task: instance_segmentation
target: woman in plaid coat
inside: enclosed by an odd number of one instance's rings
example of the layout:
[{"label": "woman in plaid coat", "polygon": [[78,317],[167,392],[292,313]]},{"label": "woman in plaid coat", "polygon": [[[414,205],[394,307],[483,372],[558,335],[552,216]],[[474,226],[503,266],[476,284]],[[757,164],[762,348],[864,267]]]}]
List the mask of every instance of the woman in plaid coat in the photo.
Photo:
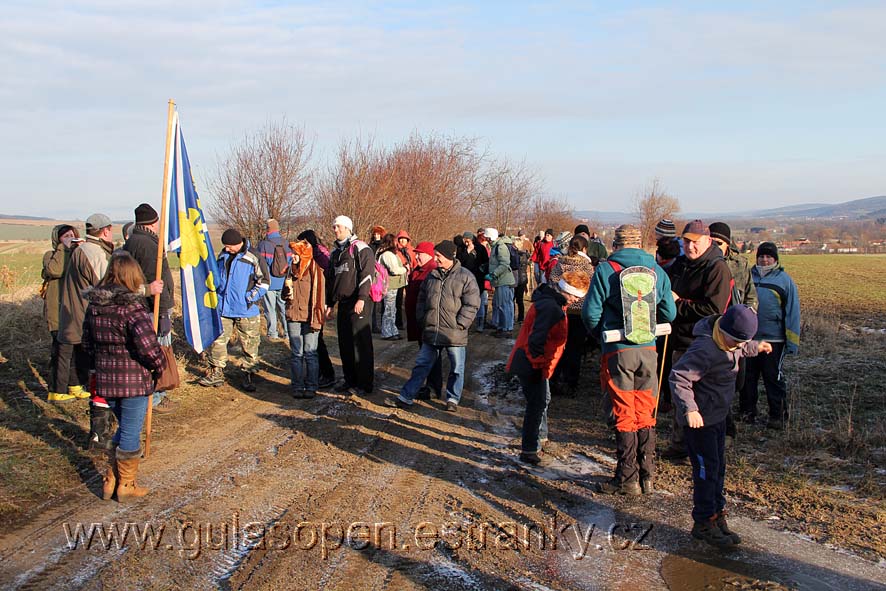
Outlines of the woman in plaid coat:
[{"label": "woman in plaid coat", "polygon": [[103,499],[110,500],[115,492],[119,502],[147,495],[148,489],[137,486],[135,479],[141,454],[141,432],[150,395],[154,392],[154,382],[165,366],[165,359],[153,328],[151,315],[145,305],[144,291],[144,278],[139,264],[126,252],[112,256],[106,276],[97,287],[86,294],[88,305],[83,326],[83,347],[95,376],[93,391],[106,399],[117,419],[118,428],[113,438],[103,485]]}]

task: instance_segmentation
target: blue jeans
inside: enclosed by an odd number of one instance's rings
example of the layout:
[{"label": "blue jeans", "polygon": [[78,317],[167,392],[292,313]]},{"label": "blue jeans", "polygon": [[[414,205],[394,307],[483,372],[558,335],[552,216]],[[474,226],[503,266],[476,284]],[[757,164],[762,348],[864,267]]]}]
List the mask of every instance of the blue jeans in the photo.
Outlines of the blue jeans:
[{"label": "blue jeans", "polygon": [[549,385],[549,380],[541,377],[541,372],[535,370],[528,376],[519,375],[519,378],[524,396],[527,400],[522,429],[522,438],[521,451],[529,453],[536,453],[541,451],[540,440],[548,438],[547,411],[551,396]]},{"label": "blue jeans", "polygon": [[319,380],[319,366],[318,349],[320,332],[311,330],[310,323],[289,322],[287,326],[291,351],[290,370],[291,370],[292,390],[307,390],[311,392],[316,392]]},{"label": "blue jeans", "polygon": [[466,354],[466,347],[455,347],[437,346],[423,343],[416,359],[416,364],[409,379],[400,390],[399,398],[405,403],[412,404],[420,388],[425,382],[435,364],[444,350],[447,354],[450,362],[450,371],[446,388],[446,396],[447,402],[459,403],[463,391]]},{"label": "blue jeans", "polygon": [[386,290],[383,301],[384,303],[384,308],[381,325],[381,334],[382,338],[399,335],[399,331],[396,326],[396,315],[397,309],[396,305],[397,289]]},{"label": "blue jeans", "polygon": [[512,331],[514,327],[514,290],[513,286],[500,286],[495,289],[493,300],[493,306],[496,312],[492,317],[495,319],[497,328],[504,331]]},{"label": "blue jeans", "polygon": [[117,418],[118,427],[112,441],[119,446],[120,450],[128,452],[137,451],[141,448],[141,433],[145,419],[149,397],[145,395],[125,398],[106,398],[108,406]]},{"label": "blue jeans", "polygon": [[488,301],[488,291],[481,288],[480,293],[480,306],[476,318],[478,326],[478,331],[482,332],[484,328],[485,321]]},{"label": "blue jeans", "polygon": [[285,304],[281,296],[281,290],[268,290],[262,300],[262,306],[265,318],[267,322],[267,334],[268,338],[278,338],[278,313],[279,315],[279,320],[282,321],[285,332],[287,324],[285,313]]}]

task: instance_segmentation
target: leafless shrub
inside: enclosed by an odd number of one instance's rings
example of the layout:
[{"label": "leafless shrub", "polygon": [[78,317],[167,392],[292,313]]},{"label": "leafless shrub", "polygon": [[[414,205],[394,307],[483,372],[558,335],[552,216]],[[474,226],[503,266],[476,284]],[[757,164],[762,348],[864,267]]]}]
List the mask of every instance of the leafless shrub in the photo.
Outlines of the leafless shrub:
[{"label": "leafless shrub", "polygon": [[673,218],[680,208],[678,199],[670,195],[656,177],[641,193],[636,196],[634,204],[634,210],[641,233],[644,247],[651,248],[654,244],[654,227],[661,218]]}]

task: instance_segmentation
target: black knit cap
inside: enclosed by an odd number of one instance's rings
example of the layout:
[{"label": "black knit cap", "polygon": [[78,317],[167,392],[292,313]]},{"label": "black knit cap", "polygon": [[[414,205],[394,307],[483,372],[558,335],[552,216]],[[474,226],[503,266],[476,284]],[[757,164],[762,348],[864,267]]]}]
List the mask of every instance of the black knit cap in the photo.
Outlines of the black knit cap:
[{"label": "black knit cap", "polygon": [[450,260],[454,260],[456,256],[457,249],[455,243],[450,240],[444,240],[434,246],[434,250],[439,253],[446,258]]},{"label": "black knit cap", "polygon": [[729,226],[722,222],[716,222],[709,225],[711,239],[718,239],[728,244],[731,242],[731,230]]},{"label": "black knit cap", "polygon": [[762,242],[758,247],[756,253],[757,258],[762,255],[769,255],[773,257],[778,262],[778,250],[776,245],[772,242]]},{"label": "black knit cap", "polygon": [[159,217],[155,209],[150,205],[146,203],[143,203],[135,208],[135,223],[139,225],[149,225],[158,221]]},{"label": "black knit cap", "polygon": [[590,237],[590,231],[589,227],[585,224],[581,224],[577,225],[573,233],[575,235],[582,233],[586,234]]},{"label": "black knit cap", "polygon": [[240,245],[243,241],[242,236],[238,230],[232,228],[226,230],[222,235],[221,239],[223,244],[227,246],[233,246]]}]

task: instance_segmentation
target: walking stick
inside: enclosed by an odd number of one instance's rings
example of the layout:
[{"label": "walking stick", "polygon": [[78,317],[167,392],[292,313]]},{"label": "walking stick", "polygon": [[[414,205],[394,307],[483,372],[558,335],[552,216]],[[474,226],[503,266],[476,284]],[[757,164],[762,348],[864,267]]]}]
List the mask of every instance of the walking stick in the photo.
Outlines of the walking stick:
[{"label": "walking stick", "polygon": [[[164,242],[166,234],[167,212],[167,205],[169,188],[165,182],[168,177],[170,161],[170,141],[173,131],[175,104],[170,98],[168,105],[168,116],[166,148],[164,167],[164,176],[162,192],[160,216],[160,230],[158,238],[158,245],[155,278],[162,279],[162,264],[165,256],[164,247]],[[145,424],[146,436],[145,441],[144,458],[149,458],[150,452],[152,422],[153,392],[147,408]],[[153,325],[155,332],[159,332],[159,316],[160,294],[154,296],[153,317]]]},{"label": "walking stick", "polygon": [[667,355],[667,345],[669,334],[666,334],[665,337],[663,349],[663,358],[660,370],[658,385],[658,389],[656,393],[655,403],[653,413],[653,420],[656,420],[662,383],[665,364],[664,360],[664,356]]}]

